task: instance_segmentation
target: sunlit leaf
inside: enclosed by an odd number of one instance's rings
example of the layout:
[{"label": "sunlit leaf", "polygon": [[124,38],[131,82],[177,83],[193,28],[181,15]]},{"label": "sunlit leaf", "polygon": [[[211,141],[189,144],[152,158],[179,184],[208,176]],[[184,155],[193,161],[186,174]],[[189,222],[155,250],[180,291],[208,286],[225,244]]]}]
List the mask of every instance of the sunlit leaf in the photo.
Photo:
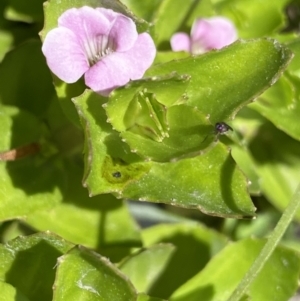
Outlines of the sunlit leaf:
[{"label": "sunlit leaf", "polygon": [[135,289],[127,277],[122,274],[108,259],[86,249],[82,247],[75,247],[62,257],[60,258],[58,262],[56,278],[54,286],[54,294],[53,301],[57,301],[69,299],[78,300],[104,301],[108,300],[123,301],[133,301],[137,298]]}]

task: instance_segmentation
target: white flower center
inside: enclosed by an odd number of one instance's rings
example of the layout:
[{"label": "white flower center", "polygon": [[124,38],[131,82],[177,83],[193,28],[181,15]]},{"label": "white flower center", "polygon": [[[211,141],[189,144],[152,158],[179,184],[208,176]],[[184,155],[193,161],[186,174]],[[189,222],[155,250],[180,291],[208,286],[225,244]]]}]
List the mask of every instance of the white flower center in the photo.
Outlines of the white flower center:
[{"label": "white flower center", "polygon": [[84,47],[86,52],[88,61],[90,66],[94,65],[104,57],[114,52],[115,51],[115,47],[114,42],[109,36],[104,35],[100,35],[87,39],[87,40]]}]

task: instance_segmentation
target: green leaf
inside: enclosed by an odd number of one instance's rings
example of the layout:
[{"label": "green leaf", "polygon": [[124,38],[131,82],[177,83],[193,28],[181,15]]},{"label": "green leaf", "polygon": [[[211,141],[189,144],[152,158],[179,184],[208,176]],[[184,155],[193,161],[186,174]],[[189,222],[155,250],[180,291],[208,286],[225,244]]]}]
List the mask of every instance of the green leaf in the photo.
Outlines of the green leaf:
[{"label": "green leaf", "polygon": [[104,105],[108,116],[108,121],[112,124],[113,128],[120,132],[123,139],[130,147],[132,151],[149,160],[164,162],[194,153],[199,154],[200,151],[208,147],[215,138],[213,127],[202,113],[194,107],[185,104],[186,100],[185,92],[189,83],[190,78],[187,76],[178,76],[175,72],[165,77],[160,77],[132,82],[132,83],[111,93],[109,102]]},{"label": "green leaf", "polygon": [[136,300],[137,296],[136,292],[133,286],[125,276],[107,259],[98,254],[79,246],[72,249],[65,255],[59,258],[55,283],[54,286],[54,294],[53,301],[68,300],[76,300],[105,301],[109,300],[120,301],[132,301]]},{"label": "green leaf", "polygon": [[11,285],[7,283],[0,281],[0,289],[1,293],[0,300],[3,301],[28,301],[30,300],[26,297],[18,290]]},{"label": "green leaf", "polygon": [[156,76],[169,74],[175,71],[179,74],[191,75],[191,79],[186,91],[188,99],[186,103],[197,108],[207,116],[212,124],[232,118],[240,108],[248,103],[259,95],[271,85],[274,84],[291,59],[292,53],[286,47],[271,39],[256,39],[258,40],[238,41],[229,46],[217,51],[212,51],[202,55],[165,63],[154,66],[147,71],[147,76]]},{"label": "green leaf", "polygon": [[11,32],[2,30],[0,32],[0,60],[1,62],[8,51],[9,51],[12,46],[13,42],[13,36]]},{"label": "green leaf", "polygon": [[152,286],[164,271],[164,270],[173,254],[175,250],[174,246],[170,244],[158,244],[145,249],[140,250],[126,258],[119,264],[119,269],[126,275],[127,275],[135,287],[139,292],[149,292]]},{"label": "green leaf", "polygon": [[162,224],[145,229],[142,234],[145,247],[149,247],[154,244],[163,243],[169,243],[175,246],[175,252],[172,252],[170,259],[165,265],[164,269],[160,274],[147,293],[156,296],[167,299],[176,289],[201,270],[208,263],[210,259],[224,247],[227,241],[226,237],[197,223],[179,223],[177,224]]},{"label": "green leaf", "polygon": [[289,41],[287,44],[290,50],[291,49],[294,54],[294,57],[288,68],[289,73],[298,77],[300,77],[300,39],[296,36],[289,40]]},{"label": "green leaf", "polygon": [[[75,244],[80,244],[93,249],[98,250],[104,255],[109,257],[113,261],[118,261],[129,254],[131,248],[141,246],[139,229],[130,214],[124,201],[115,199],[112,195],[103,195],[90,198],[87,191],[81,186],[82,169],[73,163],[67,161],[65,164],[65,174],[70,184],[64,194],[62,202],[47,210],[40,210],[27,215],[25,222],[32,227],[40,231],[48,230]],[[74,231],[74,225],[76,225],[76,231]]]},{"label": "green leaf", "polygon": [[255,103],[251,104],[251,108],[255,109],[268,119],[278,128],[297,140],[300,140],[300,129],[298,125],[298,121],[300,112],[300,91],[299,87],[300,83],[300,77],[290,76],[287,72],[271,89],[267,90]]},{"label": "green leaf", "polygon": [[237,168],[234,162],[225,147],[218,143],[215,147],[204,155],[169,163],[153,163],[150,171],[137,181],[128,183],[123,192],[123,196],[128,198],[154,202],[161,202],[185,208],[189,208],[198,209],[207,214],[221,216],[230,216],[235,217],[252,216],[255,210],[247,192],[246,181],[242,173]]},{"label": "green leaf", "polygon": [[[239,37],[244,38],[253,38],[267,36],[283,28],[285,23],[284,7],[288,1],[286,0],[279,0],[275,1],[271,0],[259,1],[261,0],[226,0],[216,4],[216,9],[219,15],[226,16],[234,22],[238,30]],[[267,14],[268,18],[265,18]]]},{"label": "green leaf", "polygon": [[43,117],[51,101],[55,94],[50,73],[47,67],[45,59],[42,54],[41,49],[41,43],[35,40],[31,40],[23,44],[9,53],[7,55],[0,66],[0,102],[9,105],[15,105],[34,114],[40,118]]},{"label": "green leaf", "polygon": [[0,270],[0,277],[13,286],[23,294],[28,297],[30,301],[52,301],[52,286],[54,282],[55,274],[54,268],[56,265],[57,258],[70,249],[73,245],[52,234],[48,233],[41,233],[25,237],[19,237],[9,242],[4,245],[0,244],[0,259],[1,263]]},{"label": "green leaf", "polygon": [[[185,300],[194,301],[192,300],[226,301],[260,252],[266,241],[249,238],[238,242],[230,244],[225,248],[210,261],[203,270],[177,290],[172,296],[170,300],[175,301]],[[291,250],[281,247],[277,247],[255,280],[250,287],[248,294],[252,300],[271,300],[286,301],[294,294],[299,284],[297,284],[300,270],[299,254]],[[233,267],[239,267],[234,270]]]},{"label": "green leaf", "polygon": [[224,216],[252,216],[255,210],[247,192],[245,179],[241,172],[237,169],[235,163],[230,156],[227,149],[217,142],[212,149],[201,156],[196,156],[192,158],[170,163],[143,162],[136,154],[131,152],[126,144],[122,142],[117,132],[107,123],[105,113],[101,106],[106,99],[88,90],[84,95],[76,99],[75,103],[85,131],[85,168],[84,183],[92,195],[111,192],[120,197],[143,200],[153,202],[162,202],[186,208],[197,208],[208,214]]},{"label": "green leaf", "polygon": [[[61,191],[63,184],[63,175],[59,167],[55,161],[44,156],[44,152],[40,145],[41,149],[40,153],[34,153],[30,156],[17,160],[9,162],[0,162],[0,172],[1,176],[0,187],[1,200],[0,201],[0,221],[21,217],[36,210],[49,209],[62,198]],[[0,143],[0,152],[6,152],[12,149],[28,145],[32,143],[40,143],[43,127],[36,117],[25,111],[21,111],[13,107],[0,106],[1,117],[0,122],[0,129],[3,134]]]},{"label": "green leaf", "polygon": [[[299,182],[300,172],[300,160],[299,156],[300,148],[300,142],[293,139],[278,129],[255,111],[246,109],[251,111],[251,120],[244,116],[238,115],[235,121],[235,129],[243,134],[244,138],[244,144],[250,151],[253,162],[253,166],[258,176],[261,190],[266,197],[275,207],[281,211],[285,209],[291,198]],[[300,217],[300,212],[298,212],[296,217],[298,221]]]},{"label": "green leaf", "polygon": [[107,117],[102,106],[108,99],[86,89],[84,94],[74,100],[75,105],[81,120],[85,135],[85,169],[83,182],[84,186],[89,188],[91,195],[114,192],[119,194],[125,185],[130,181],[136,180],[149,170],[149,163],[141,162],[140,158],[135,154],[131,153],[129,148],[119,137],[118,132],[114,131],[109,123],[107,123]]},{"label": "green leaf", "polygon": [[29,23],[38,22],[43,22],[43,4],[44,0],[31,0],[30,2],[26,2],[15,0],[10,0],[7,2],[9,2],[7,7],[5,11],[5,17],[9,20]]}]

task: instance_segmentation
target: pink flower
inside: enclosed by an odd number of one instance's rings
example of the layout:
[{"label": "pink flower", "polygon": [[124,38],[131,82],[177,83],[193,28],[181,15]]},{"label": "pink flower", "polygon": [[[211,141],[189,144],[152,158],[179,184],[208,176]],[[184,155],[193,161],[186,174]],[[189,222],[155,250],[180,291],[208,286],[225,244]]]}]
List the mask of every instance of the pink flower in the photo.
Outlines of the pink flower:
[{"label": "pink flower", "polygon": [[58,27],[50,31],[46,36],[42,49],[47,61],[47,63],[52,72],[62,80],[68,83],[74,83],[84,74],[85,83],[88,87],[106,97],[113,89],[126,84],[130,80],[140,79],[153,62],[156,53],[156,49],[152,39],[148,33],[137,34],[135,23],[129,18],[121,14],[115,12],[109,9],[99,8],[94,9],[90,7],[85,6],[78,9],[73,8],[66,11],[58,18]]},{"label": "pink flower", "polygon": [[174,34],[171,39],[171,47],[173,51],[184,51],[189,52],[193,54],[198,54],[206,52],[213,49],[219,49],[234,42],[237,38],[237,33],[234,25],[231,21],[226,18],[222,17],[214,17],[207,19],[196,19],[193,24],[191,31],[191,35],[181,32]]}]

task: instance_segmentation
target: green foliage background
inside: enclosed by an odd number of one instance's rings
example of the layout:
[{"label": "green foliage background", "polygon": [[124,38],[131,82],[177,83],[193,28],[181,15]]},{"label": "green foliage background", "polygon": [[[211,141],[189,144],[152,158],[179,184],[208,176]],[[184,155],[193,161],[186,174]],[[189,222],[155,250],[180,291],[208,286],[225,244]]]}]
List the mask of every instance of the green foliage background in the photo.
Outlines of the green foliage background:
[{"label": "green foliage background", "polygon": [[[188,300],[227,300],[264,246],[265,240],[289,202],[300,180],[300,152],[299,99],[300,67],[299,14],[292,19],[288,9],[300,10],[300,2],[283,0],[185,0],[76,0],[72,1],[60,0],[42,1],[0,0],[0,153],[25,146],[39,145],[39,151],[18,160],[0,162],[0,301],[111,300]],[[57,26],[57,18],[67,9],[84,5],[107,7],[133,18],[139,32],[147,31],[152,35],[158,50],[154,64],[143,77],[113,91],[107,99],[85,88],[83,80],[71,85],[62,82],[50,73],[41,51],[42,42],[49,31]],[[247,292],[245,300],[287,300],[297,291],[300,267],[298,232],[299,211],[287,233]],[[195,17],[226,16],[235,23],[240,40],[227,47],[198,56],[171,52],[169,42],[171,35],[178,31],[189,32]],[[227,122],[235,130],[223,136],[216,135],[214,127],[217,122]],[[127,199],[149,203],[131,202]],[[151,203],[165,204],[157,207]]]}]

